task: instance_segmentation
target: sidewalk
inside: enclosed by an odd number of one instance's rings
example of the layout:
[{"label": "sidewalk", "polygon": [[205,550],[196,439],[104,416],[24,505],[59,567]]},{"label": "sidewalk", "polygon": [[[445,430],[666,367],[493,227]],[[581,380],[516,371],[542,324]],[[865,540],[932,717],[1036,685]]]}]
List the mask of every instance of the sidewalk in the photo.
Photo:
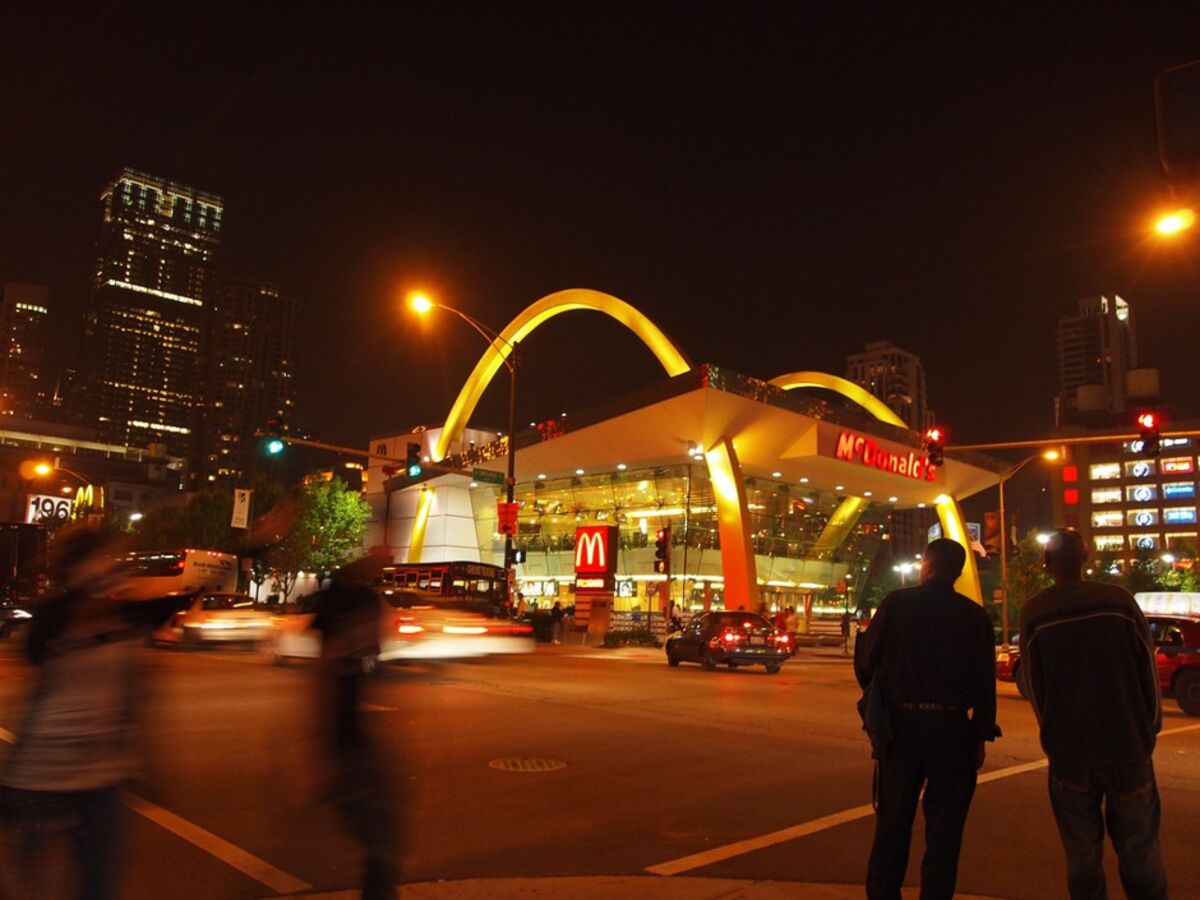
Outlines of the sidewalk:
[{"label": "sidewalk", "polygon": [[[689,877],[631,876],[580,876],[551,878],[502,878],[428,882],[403,885],[400,894],[401,900],[554,900],[561,898],[572,900],[696,900],[847,900],[862,898],[864,891],[862,885],[847,885]],[[355,900],[360,896],[357,890],[292,895],[282,900]],[[958,893],[957,900],[1003,900],[999,898]],[[903,898],[916,900],[919,888],[904,888]]]}]

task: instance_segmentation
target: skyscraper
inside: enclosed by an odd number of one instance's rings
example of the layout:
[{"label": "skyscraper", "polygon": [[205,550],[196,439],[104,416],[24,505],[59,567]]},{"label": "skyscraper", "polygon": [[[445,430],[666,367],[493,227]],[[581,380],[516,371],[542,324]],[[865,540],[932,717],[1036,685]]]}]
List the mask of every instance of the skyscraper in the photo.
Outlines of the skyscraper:
[{"label": "skyscraper", "polygon": [[[1060,317],[1056,334],[1058,373],[1058,392],[1056,400],[1056,425],[1078,422],[1088,418],[1116,417],[1125,412],[1129,393],[1129,372],[1138,368],[1138,349],[1133,313],[1127,302],[1118,295],[1085,298],[1079,301],[1077,315]],[[1134,385],[1136,394],[1143,395],[1147,392]]]},{"label": "skyscraper", "polygon": [[927,406],[925,373],[920,357],[887,341],[867,342],[865,351],[847,356],[847,377],[887,404],[912,430],[923,431],[933,423],[933,412]]},{"label": "skyscraper", "polygon": [[224,481],[249,486],[255,467],[256,440],[253,433],[273,417],[290,424],[294,402],[293,365],[296,336],[296,302],[269,282],[246,279],[220,281],[211,292],[208,359],[201,453],[201,474],[209,481]]},{"label": "skyscraper", "polygon": [[49,290],[42,284],[5,284],[0,311],[0,415],[24,418],[34,418],[46,400],[46,388],[41,376],[46,345]]},{"label": "skyscraper", "polygon": [[207,281],[222,227],[223,200],[217,196],[127,168],[101,193],[102,223],[85,343],[87,404],[97,421],[99,440],[130,446],[164,443],[173,456],[192,457],[203,372],[201,364]]}]

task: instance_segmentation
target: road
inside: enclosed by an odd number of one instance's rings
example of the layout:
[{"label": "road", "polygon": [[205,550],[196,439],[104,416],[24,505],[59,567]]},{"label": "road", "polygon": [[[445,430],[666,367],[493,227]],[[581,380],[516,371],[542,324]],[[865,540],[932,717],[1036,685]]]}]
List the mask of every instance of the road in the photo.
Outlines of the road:
[{"label": "road", "polygon": [[[670,670],[657,652],[541,646],[528,658],[396,668],[372,683],[365,705],[373,733],[393,761],[394,795],[407,820],[405,882],[471,878],[632,874],[860,884],[871,837],[869,750],[853,707],[858,695],[848,663],[836,650],[805,650],[775,677],[759,669],[709,672],[687,665]],[[146,778],[133,786],[126,814],[130,838],[123,896],[246,899],[347,889],[356,881],[356,851],[327,809],[311,801],[311,672],[305,664],[275,668],[254,651],[146,650],[140,673],[149,689]],[[966,835],[958,884],[962,892],[1006,898],[1057,898],[1064,895],[1063,860],[1046,797],[1044,769],[1031,710],[1011,685],[1000,685],[1000,720],[1006,736],[990,749]],[[1200,811],[1200,720],[1186,718],[1170,700],[1156,759],[1163,802],[1163,844],[1174,897],[1200,897],[1200,862],[1194,838]],[[9,640],[0,646],[0,738],[16,730],[32,675]],[[509,758],[550,761],[511,771],[488,764]],[[908,884],[916,884],[921,847],[916,837]]]}]

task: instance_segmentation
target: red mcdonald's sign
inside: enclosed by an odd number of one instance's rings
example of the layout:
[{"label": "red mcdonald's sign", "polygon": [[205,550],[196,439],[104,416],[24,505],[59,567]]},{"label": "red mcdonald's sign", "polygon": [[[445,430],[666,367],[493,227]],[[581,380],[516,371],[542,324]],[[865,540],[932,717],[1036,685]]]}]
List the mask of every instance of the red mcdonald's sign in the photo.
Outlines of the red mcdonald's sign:
[{"label": "red mcdonald's sign", "polygon": [[935,478],[938,467],[934,465],[929,465],[924,454],[909,451],[897,453],[880,446],[875,439],[848,431],[843,431],[838,434],[834,458],[845,461],[856,462],[869,467],[918,480],[932,482]]},{"label": "red mcdonald's sign", "polygon": [[575,541],[575,573],[580,574],[613,574],[616,570],[618,543],[616,526],[582,526],[576,528]]}]

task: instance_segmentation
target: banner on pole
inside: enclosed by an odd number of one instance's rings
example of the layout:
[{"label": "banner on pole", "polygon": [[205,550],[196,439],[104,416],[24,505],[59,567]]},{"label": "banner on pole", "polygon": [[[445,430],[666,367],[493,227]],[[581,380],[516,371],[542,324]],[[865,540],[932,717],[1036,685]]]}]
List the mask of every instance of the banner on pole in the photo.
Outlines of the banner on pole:
[{"label": "banner on pole", "polygon": [[250,508],[252,491],[245,489],[234,489],[231,527],[244,529],[249,527]]}]

